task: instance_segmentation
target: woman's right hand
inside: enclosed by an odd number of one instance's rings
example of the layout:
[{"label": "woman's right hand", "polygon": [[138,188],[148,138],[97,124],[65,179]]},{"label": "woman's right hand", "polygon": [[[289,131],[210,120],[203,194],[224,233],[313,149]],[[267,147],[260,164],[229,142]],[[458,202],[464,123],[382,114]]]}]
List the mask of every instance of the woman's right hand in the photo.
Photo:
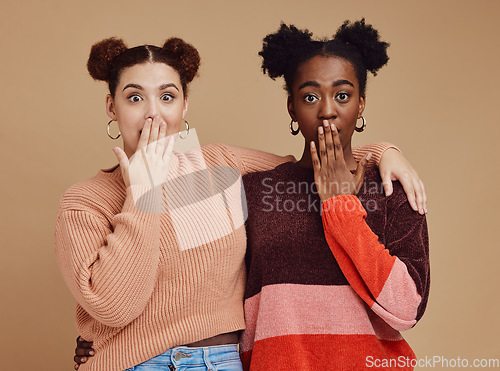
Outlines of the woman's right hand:
[{"label": "woman's right hand", "polygon": [[74,367],[77,371],[80,365],[81,364],[87,362],[88,358],[94,356],[95,353],[92,347],[93,343],[94,342],[88,342],[84,340],[81,336],[78,336],[77,340],[76,338],[77,344],[77,348],[76,346],[74,360],[76,364]]},{"label": "woman's right hand", "polygon": [[125,184],[127,187],[131,185],[149,185],[153,188],[161,185],[166,181],[168,174],[168,166],[173,149],[174,141],[174,136],[166,137],[167,126],[165,122],[158,116],[153,119],[148,118],[145,123],[139,140],[136,152],[129,158],[121,148],[118,147],[112,148],[119,162]]}]

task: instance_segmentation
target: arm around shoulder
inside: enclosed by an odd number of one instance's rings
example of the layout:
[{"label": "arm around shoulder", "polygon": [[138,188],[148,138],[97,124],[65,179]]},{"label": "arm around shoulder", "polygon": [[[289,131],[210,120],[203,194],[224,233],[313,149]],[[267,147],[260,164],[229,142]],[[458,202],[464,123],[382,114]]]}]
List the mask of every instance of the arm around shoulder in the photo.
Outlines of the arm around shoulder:
[{"label": "arm around shoulder", "polygon": [[228,145],[224,145],[227,151],[233,154],[239,166],[242,175],[244,175],[251,172],[264,171],[270,170],[283,163],[288,162],[297,162],[293,155],[282,156],[258,150],[241,147],[232,146]]}]

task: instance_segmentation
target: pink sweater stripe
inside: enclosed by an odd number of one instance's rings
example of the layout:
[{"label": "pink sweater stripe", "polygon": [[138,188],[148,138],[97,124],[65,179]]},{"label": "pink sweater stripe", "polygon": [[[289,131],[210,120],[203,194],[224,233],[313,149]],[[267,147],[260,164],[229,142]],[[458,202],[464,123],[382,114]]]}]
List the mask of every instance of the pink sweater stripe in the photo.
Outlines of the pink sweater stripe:
[{"label": "pink sweater stripe", "polygon": [[[380,308],[376,309],[374,305],[372,309],[384,318],[394,328],[400,331],[404,331],[409,329],[416,323],[417,311],[422,299],[418,293],[415,283],[409,274],[406,265],[397,257],[390,274],[384,286],[376,300]],[[390,316],[387,312],[391,312]]]},{"label": "pink sweater stripe", "polygon": [[381,323],[372,323],[363,302],[350,286],[328,286],[292,284],[265,285],[259,294],[245,300],[245,312],[250,321],[241,341],[242,350],[246,351],[252,348],[253,342],[269,338],[288,335],[313,334],[352,335],[381,335],[381,340],[398,340],[402,338],[398,331],[386,332],[387,325],[377,326]]}]

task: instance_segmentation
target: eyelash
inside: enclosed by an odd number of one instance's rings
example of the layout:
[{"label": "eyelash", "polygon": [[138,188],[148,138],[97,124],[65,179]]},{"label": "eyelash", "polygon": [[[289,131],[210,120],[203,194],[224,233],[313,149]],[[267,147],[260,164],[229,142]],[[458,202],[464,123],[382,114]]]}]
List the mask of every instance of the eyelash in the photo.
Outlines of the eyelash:
[{"label": "eyelash", "polygon": [[341,95],[345,95],[347,97],[344,99],[339,99],[340,102],[345,102],[349,99],[351,95],[348,93],[344,92],[340,92],[334,97],[337,98]]},{"label": "eyelash", "polygon": [[166,93],[162,95],[160,99],[164,100],[163,98],[167,96],[171,98],[170,99],[166,101],[168,101],[168,102],[173,100],[174,99],[174,95],[170,93]]},{"label": "eyelash", "polygon": [[[142,101],[143,99],[140,95],[136,94],[133,94],[127,97],[127,99],[133,103],[136,103]],[[165,93],[159,98],[162,100],[169,102],[173,100],[174,99],[174,95],[170,93]],[[141,99],[137,101],[134,101],[134,98],[137,97]],[[168,100],[162,99],[165,97],[169,97],[169,99]]]},{"label": "eyelash", "polygon": [[[320,99],[315,95],[313,94],[306,94],[303,98],[303,100],[307,103],[313,103],[318,100]],[[308,101],[308,98],[311,97],[315,98],[315,100],[313,101]]]},{"label": "eyelash", "polygon": [[142,100],[142,96],[141,98],[138,94],[133,94],[127,97],[127,99],[133,103],[136,103],[140,101],[134,101],[133,98],[136,97],[140,98],[140,100]]},{"label": "eyelash", "polygon": [[[335,95],[335,99],[336,99],[341,102],[345,102],[349,99],[351,95],[349,93],[345,92],[340,92]],[[315,95],[313,94],[306,94],[303,98],[306,103],[313,103],[315,102],[320,99]],[[312,101],[308,101],[308,97],[309,98],[312,97],[316,99]],[[343,94],[345,97],[345,99],[341,99],[338,97],[342,96]]]}]

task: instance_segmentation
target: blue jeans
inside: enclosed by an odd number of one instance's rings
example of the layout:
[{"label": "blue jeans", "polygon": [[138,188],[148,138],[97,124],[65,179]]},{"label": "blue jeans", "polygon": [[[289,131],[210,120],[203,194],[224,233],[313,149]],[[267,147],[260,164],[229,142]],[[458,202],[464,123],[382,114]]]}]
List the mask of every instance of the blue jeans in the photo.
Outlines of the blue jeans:
[{"label": "blue jeans", "polygon": [[243,371],[237,344],[230,344],[228,345],[223,345],[203,347],[189,347],[181,346],[173,348],[145,362],[128,369],[124,371],[182,371],[186,370],[193,371]]}]

